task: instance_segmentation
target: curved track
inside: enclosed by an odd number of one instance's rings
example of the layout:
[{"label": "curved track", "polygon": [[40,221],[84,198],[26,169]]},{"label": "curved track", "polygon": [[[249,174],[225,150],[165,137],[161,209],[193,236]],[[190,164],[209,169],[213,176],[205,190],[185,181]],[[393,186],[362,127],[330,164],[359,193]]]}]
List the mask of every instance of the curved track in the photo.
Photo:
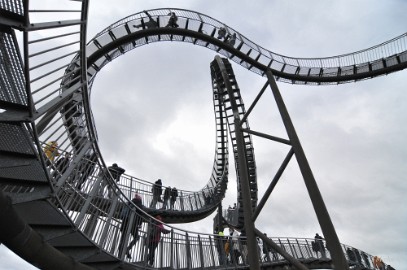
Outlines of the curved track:
[{"label": "curved track", "polygon": [[[367,79],[401,70],[407,67],[407,52],[406,43],[407,33],[378,45],[352,53],[324,58],[295,58],[282,55],[268,50],[253,42],[237,31],[221,22],[204,14],[188,10],[176,9],[156,9],[147,11],[149,15],[159,23],[159,27],[150,27],[146,22],[150,20],[145,12],[136,13],[114,23],[102,31],[89,42],[87,48],[88,52],[89,74],[91,78],[106,64],[115,58],[137,47],[156,42],[168,41],[187,42],[213,50],[252,71],[263,76],[269,67],[278,80],[295,84],[335,84]],[[227,37],[236,34],[236,39],[233,45],[217,38],[218,32],[221,27],[226,29]],[[179,28],[173,28],[165,27],[169,19],[168,12],[175,11],[178,17]],[[136,28],[132,25],[142,25],[142,28]]]},{"label": "curved track", "polygon": [[[139,46],[161,41],[175,41],[186,42],[212,49],[248,69],[263,76],[270,69],[279,81],[300,84],[332,84],[371,78],[406,68],[407,62],[406,34],[374,47],[346,55],[317,59],[296,59],[276,54],[257,45],[233,29],[214,19],[196,12],[177,9],[158,9],[147,12],[158,23],[157,27],[148,27],[146,11],[134,14],[110,26],[86,44],[87,1],[67,1],[65,16],[48,7],[39,18],[34,15],[42,8],[28,7],[27,2],[7,1],[1,10],[6,19],[2,21],[1,50],[3,63],[1,73],[0,105],[4,112],[0,114],[0,153],[2,168],[0,175],[2,230],[1,241],[25,259],[41,268],[54,269],[56,264],[62,269],[127,269],[148,268],[145,241],[154,222],[150,216],[127,204],[135,192],[142,195],[144,204],[148,206],[151,199],[151,184],[130,176],[123,176],[118,186],[108,173],[97,143],[97,134],[89,102],[90,89],[98,71],[115,58]],[[212,213],[223,198],[227,180],[227,136],[225,118],[229,123],[233,145],[235,140],[229,119],[233,116],[228,109],[228,98],[214,94],[214,102],[217,138],[213,170],[208,185],[196,192],[182,191],[173,210],[143,209],[149,214],[162,214],[167,222],[188,222],[200,219]],[[249,268],[247,258],[229,263],[223,260],[221,252],[217,249],[218,241],[215,236],[184,231],[170,227],[169,234],[163,237],[158,247],[154,267],[183,268],[237,268]],[[312,251],[310,239],[273,239],[279,254],[271,260],[261,259],[261,263],[265,268],[280,269],[302,263],[310,268],[332,268],[331,254],[327,251],[324,257]],[[257,208],[257,188],[253,148],[248,134],[245,168],[249,171],[252,208]],[[350,265],[371,270],[372,256],[342,244],[342,248]],[[44,148],[49,140],[58,140],[58,153],[71,155],[69,165],[58,167],[44,155]],[[140,238],[130,252],[133,259],[127,258],[123,248],[133,240],[131,226],[139,221],[141,225],[139,232]],[[216,35],[221,26],[230,35],[236,34],[235,44],[218,39]],[[166,28],[169,11],[177,12],[179,28]],[[13,29],[24,31],[23,52],[19,51]],[[213,89],[218,90],[223,81],[213,64]],[[234,79],[238,99],[243,120],[247,116]],[[132,210],[126,218],[120,216],[124,207]],[[247,240],[240,238],[238,243],[243,250]],[[55,255],[51,263],[46,256],[51,253]],[[16,221],[5,219],[11,215],[16,216]],[[209,194],[211,201],[207,204],[205,199]],[[12,199],[8,203],[4,193]],[[243,221],[241,215],[236,226]],[[133,24],[142,26],[138,30]],[[249,130],[247,122],[244,127]]]}]

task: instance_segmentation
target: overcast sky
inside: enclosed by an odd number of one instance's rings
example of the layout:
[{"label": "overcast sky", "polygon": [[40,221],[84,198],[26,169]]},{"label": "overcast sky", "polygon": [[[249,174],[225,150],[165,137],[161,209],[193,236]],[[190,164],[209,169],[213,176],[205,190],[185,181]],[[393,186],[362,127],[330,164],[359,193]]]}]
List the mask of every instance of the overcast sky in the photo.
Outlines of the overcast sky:
[{"label": "overcast sky", "polygon": [[[407,77],[404,71],[356,83],[328,86],[302,86],[278,83],[281,92],[341,242],[355,247],[373,255],[378,255],[398,270],[406,269],[407,261],[407,165],[407,127]],[[165,186],[169,185],[188,190],[200,189],[210,178],[215,146],[215,131],[209,66],[216,53],[202,47],[172,42],[164,42],[144,46],[127,53],[106,66],[97,76],[92,91],[92,106],[103,156],[108,164],[116,162],[134,176],[150,181],[161,178]],[[173,7],[195,10],[222,21],[259,45],[274,52],[293,57],[319,57],[332,56],[357,51],[375,45],[407,32],[407,2],[403,0],[283,1],[258,0],[254,1],[221,0],[179,1],[92,0],[89,12],[88,37],[92,37],[112,23],[131,14],[147,9]],[[312,237],[321,231],[296,163],[293,159],[256,222],[257,227],[272,237]],[[260,198],[289,150],[285,147],[253,137],[258,172],[259,194]],[[249,119],[251,129],[286,137],[269,91]],[[266,80],[232,62],[239,86],[247,109]],[[0,245],[0,270],[35,269]],[[189,230],[211,233],[213,215],[203,221],[187,225]],[[225,208],[236,201],[235,177],[231,166],[230,183],[224,204]],[[175,225],[182,228],[186,225]]]}]

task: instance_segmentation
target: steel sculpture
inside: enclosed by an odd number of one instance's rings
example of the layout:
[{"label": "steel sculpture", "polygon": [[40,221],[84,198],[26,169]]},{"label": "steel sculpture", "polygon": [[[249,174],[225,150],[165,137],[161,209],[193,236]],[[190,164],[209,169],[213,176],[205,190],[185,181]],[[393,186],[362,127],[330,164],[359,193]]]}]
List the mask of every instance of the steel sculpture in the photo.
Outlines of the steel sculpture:
[{"label": "steel sculpture", "polygon": [[[358,81],[398,71],[407,67],[407,34],[362,51],[326,58],[305,59],[288,57],[266,50],[227,25],[201,13],[179,9],[155,9],[134,14],[109,26],[88,42],[86,36],[88,1],[66,1],[66,9],[47,7],[44,3],[6,0],[0,3],[0,53],[2,61],[0,87],[0,167],[0,241],[38,268],[53,269],[57,264],[60,269],[139,269],[152,268],[147,264],[148,242],[152,227],[157,221],[152,216],[159,214],[169,223],[189,222],[205,218],[219,206],[227,188],[228,174],[227,128],[229,128],[234,155],[237,159],[239,196],[239,217],[235,225],[246,229],[249,239],[240,238],[236,244],[243,250],[250,250],[238,260],[224,261],[218,248],[223,241],[215,235],[183,231],[169,226],[169,234],[163,236],[158,244],[153,267],[174,269],[215,268],[225,269],[246,268],[289,269],[324,268],[347,269],[348,265],[359,268],[373,269],[372,256],[354,248],[340,244],[280,95],[275,80],[295,84],[334,84]],[[173,209],[140,209],[128,202],[136,191],[147,205],[151,200],[152,183],[123,174],[119,186],[112,178],[105,164],[99,147],[89,99],[93,82],[98,72],[107,64],[128,51],[147,44],[164,41],[177,41],[205,47],[268,79],[255,101],[246,112],[237,86],[230,63],[225,59],[217,58],[212,65],[214,93],[213,97],[217,137],[214,163],[208,183],[199,191],[182,191]],[[321,255],[313,249],[313,239],[293,239],[265,238],[255,226],[255,222],[286,165],[295,154],[318,218],[330,249]],[[265,194],[258,204],[254,152],[250,136],[258,136],[292,146],[284,161]],[[290,139],[284,139],[250,129],[247,121],[251,111],[268,86],[272,89]],[[267,258],[258,258],[254,240],[255,234],[277,251]],[[167,27],[171,12],[177,14],[177,27]],[[56,160],[70,153],[68,165],[57,165]],[[20,51],[15,34],[16,29],[24,34]],[[136,239],[129,226],[141,223]],[[106,184],[112,190],[110,198],[100,187]],[[220,40],[216,35],[221,28],[226,40]],[[123,250],[131,241],[136,244],[128,250]]]}]

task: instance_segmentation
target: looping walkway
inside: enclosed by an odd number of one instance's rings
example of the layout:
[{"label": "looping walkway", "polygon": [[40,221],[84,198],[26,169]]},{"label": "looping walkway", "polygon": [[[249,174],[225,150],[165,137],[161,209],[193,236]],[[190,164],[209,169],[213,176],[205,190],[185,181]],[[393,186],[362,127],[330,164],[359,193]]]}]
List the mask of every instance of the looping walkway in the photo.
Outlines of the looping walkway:
[{"label": "looping walkway", "polygon": [[[5,0],[0,3],[2,18],[0,30],[0,52],[2,63],[0,70],[0,159],[2,167],[0,171],[1,228],[0,240],[23,258],[41,268],[50,269],[56,265],[61,269],[141,269],[157,268],[180,269],[249,269],[247,254],[257,251],[247,250],[248,242],[243,236],[233,243],[242,256],[236,259],[230,252],[228,257],[224,252],[225,238],[210,234],[192,232],[165,225],[164,234],[154,245],[153,254],[150,235],[160,222],[150,216],[160,214],[168,222],[189,222],[204,218],[214,211],[225,194],[228,178],[227,128],[233,129],[230,118],[240,116],[247,136],[244,138],[247,164],[238,164],[248,170],[251,207],[257,208],[257,184],[254,155],[244,106],[236,81],[229,82],[235,87],[234,97],[240,110],[233,113],[230,109],[230,96],[214,91],[213,97],[217,137],[214,163],[208,183],[198,191],[181,191],[173,209],[141,208],[130,202],[135,193],[140,195],[145,206],[150,204],[152,184],[128,175],[123,175],[118,185],[110,175],[98,145],[98,138],[89,100],[92,84],[98,72],[108,63],[128,51],[154,42],[169,41],[187,42],[208,48],[262,76],[270,69],[279,81],[300,84],[335,84],[370,78],[407,68],[406,34],[368,49],[340,56],[311,59],[286,57],[264,49],[230,27],[208,16],[193,11],[178,9],[155,9],[134,14],[111,25],[87,43],[86,36],[88,1],[59,1],[54,5],[40,1]],[[273,238],[278,255],[272,251],[260,256],[260,265],[272,269],[293,268],[291,262],[298,262],[310,268],[331,268],[333,256],[325,248],[315,253],[311,239]],[[349,246],[340,245],[350,266],[373,269],[372,256]],[[170,12],[176,12],[178,27],[167,27]],[[215,86],[223,83],[213,67],[213,90],[219,89]],[[242,225],[242,219],[239,195],[236,228]],[[16,29],[23,32],[21,47],[17,42]],[[288,145],[288,140],[262,135]],[[232,129],[231,136],[233,148],[237,145]],[[217,37],[222,27],[226,36]],[[32,256],[33,247],[37,252],[40,256]],[[66,163],[58,163],[63,157],[67,157]]]},{"label": "looping walkway", "polygon": [[[215,19],[203,14],[189,10],[177,9],[155,9],[136,13],[114,23],[96,35],[88,44],[87,48],[93,68],[89,73],[93,75],[97,73],[99,69],[115,58],[134,48],[155,42],[168,41],[188,42],[211,49],[239,64],[245,68],[263,76],[267,68],[271,69],[277,80],[294,84],[335,84],[367,79],[403,69],[407,67],[407,32],[390,40],[366,49],[341,55],[321,58],[295,58],[279,54],[266,49],[252,41],[236,30]],[[170,12],[177,12],[179,28],[166,28]],[[158,23],[157,27],[151,27],[146,22],[150,20],[149,15]],[[226,33],[225,38],[218,39],[220,28],[225,29]],[[236,35],[233,45],[227,38]]]}]

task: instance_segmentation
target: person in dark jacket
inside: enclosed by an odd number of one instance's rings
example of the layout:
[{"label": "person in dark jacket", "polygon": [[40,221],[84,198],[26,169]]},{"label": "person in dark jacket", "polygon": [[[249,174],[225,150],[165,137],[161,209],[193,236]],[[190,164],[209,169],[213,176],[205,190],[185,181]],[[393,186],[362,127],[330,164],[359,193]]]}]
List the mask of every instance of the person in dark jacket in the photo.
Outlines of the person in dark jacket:
[{"label": "person in dark jacket", "polygon": [[178,196],[178,192],[176,188],[177,187],[173,187],[171,191],[170,205],[170,209],[173,210],[174,208],[175,203]]},{"label": "person in dark jacket", "polygon": [[[142,211],[144,207],[142,203],[142,199],[140,195],[136,194],[132,200],[128,204],[123,207],[121,214],[122,223],[120,229],[121,233],[121,237],[119,245],[119,250],[122,251],[124,246],[125,240],[126,235],[131,235],[133,238],[131,242],[128,245],[126,249],[126,256],[131,260],[131,256],[130,252],[132,248],[136,243],[139,239],[139,230],[142,224],[143,218],[142,220],[143,213]],[[134,209],[135,213],[132,224],[129,224],[130,220],[130,214],[132,209]],[[136,207],[135,209],[133,203]]]},{"label": "person in dark jacket", "polygon": [[109,166],[108,169],[113,178],[116,182],[119,182],[120,180],[121,175],[125,172],[125,169],[122,168],[117,165],[117,163],[113,163],[112,166]]},{"label": "person in dark jacket", "polygon": [[166,26],[166,27],[177,28],[180,26],[177,24],[178,18],[176,14],[174,13],[176,12],[171,12],[170,14],[169,12],[170,17],[167,25]]},{"label": "person in dark jacket", "polygon": [[161,201],[162,187],[162,183],[161,179],[159,179],[153,184],[152,189],[152,193],[153,197],[150,206],[150,208],[155,208],[158,201]]},{"label": "person in dark jacket", "polygon": [[162,219],[160,215],[156,216],[156,220],[153,220],[149,227],[147,243],[148,247],[148,264],[153,267],[155,256],[155,251],[159,244],[161,239],[161,233],[166,234],[170,233],[170,230],[165,229],[162,223],[161,224]]},{"label": "person in dark jacket", "polygon": [[321,257],[324,258],[326,257],[326,254],[324,245],[323,240],[324,238],[317,233],[316,234],[314,238],[315,242],[315,250],[318,256],[318,251],[321,252]]},{"label": "person in dark jacket", "polygon": [[171,187],[169,186],[165,188],[164,193],[163,200],[163,204],[162,209],[166,209],[167,207],[167,205],[170,199],[171,193]]},{"label": "person in dark jacket", "polygon": [[[117,182],[121,181],[120,180],[121,175],[125,172],[125,169],[122,168],[117,165],[117,163],[113,163],[111,167],[110,165],[108,168],[108,170],[112,176],[113,179]],[[108,198],[113,198],[113,190],[110,185],[109,187],[108,185]]]}]

